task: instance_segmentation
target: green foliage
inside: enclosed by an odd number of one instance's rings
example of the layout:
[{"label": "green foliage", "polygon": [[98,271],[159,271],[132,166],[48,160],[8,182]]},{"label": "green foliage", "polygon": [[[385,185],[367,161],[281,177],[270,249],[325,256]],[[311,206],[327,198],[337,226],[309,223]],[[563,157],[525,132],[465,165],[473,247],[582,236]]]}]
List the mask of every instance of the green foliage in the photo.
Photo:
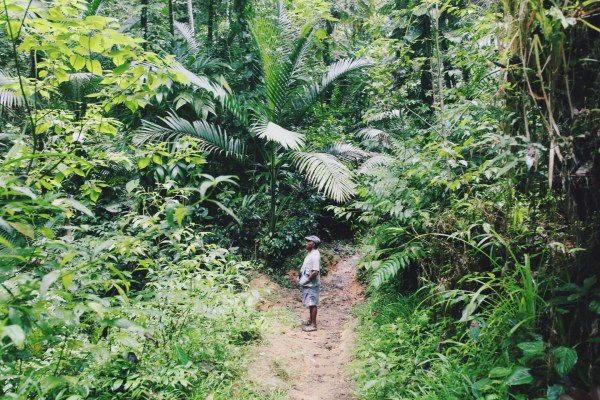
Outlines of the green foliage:
[{"label": "green foliage", "polygon": [[[357,200],[331,209],[340,217],[350,219],[377,249],[365,259],[365,269],[374,293],[385,291],[411,292],[421,287],[435,287],[437,292],[417,307],[416,313],[425,312],[439,324],[440,346],[436,350],[428,343],[410,341],[438,362],[429,380],[414,378],[416,365],[393,358],[411,349],[396,350],[396,338],[402,346],[407,338],[398,332],[377,350],[359,353],[359,362],[373,363],[371,375],[363,381],[365,393],[372,398],[515,398],[558,397],[568,381],[584,387],[591,385],[596,368],[583,366],[580,359],[597,360],[589,317],[594,319],[598,289],[590,266],[598,245],[597,235],[583,233],[597,230],[597,206],[592,206],[590,189],[580,190],[581,181],[564,171],[580,168],[580,157],[591,159],[590,149],[598,147],[595,140],[581,138],[576,151],[569,144],[580,123],[569,117],[574,103],[592,106],[572,89],[578,80],[562,79],[565,72],[588,68],[574,65],[560,47],[578,48],[579,56],[598,54],[597,45],[582,47],[574,44],[596,34],[576,23],[569,8],[535,3],[503,3],[499,10],[512,26],[499,36],[492,8],[432,2],[388,3],[367,18],[370,38],[378,38],[373,45],[365,46],[362,53],[383,61],[372,69],[373,78],[366,89],[370,95],[370,109],[364,114],[356,139],[372,156],[360,169]],[[411,367],[386,368],[382,378],[375,378],[376,365],[387,365],[386,356],[396,365],[405,363]],[[419,257],[408,259],[407,249],[417,241],[422,252]],[[377,322],[369,321],[369,339],[380,327]],[[597,98],[598,93],[580,87],[579,92]],[[371,22],[381,17],[393,27],[386,31],[385,24]],[[566,320],[567,314],[581,316],[576,323]],[[484,58],[505,69],[489,68]],[[410,315],[398,310],[398,316]]]},{"label": "green foliage", "polygon": [[419,245],[414,243],[402,252],[396,253],[388,258],[380,265],[376,267],[371,263],[370,267],[376,269],[371,276],[373,288],[379,288],[384,283],[389,281],[401,270],[405,269],[410,266],[410,261],[415,259],[423,255],[422,247]]},{"label": "green foliage", "polygon": [[[253,309],[259,293],[248,291],[247,276],[252,266],[234,253],[219,246],[202,224],[216,208],[235,220],[235,214],[218,199],[222,192],[236,184],[233,176],[205,174],[206,151],[233,142],[227,151],[237,151],[237,141],[209,142],[222,136],[207,124],[180,124],[185,130],[198,129],[189,135],[143,143],[131,143],[131,123],[145,106],[160,104],[164,88],[194,82],[200,88],[205,81],[139,46],[140,41],[121,34],[115,20],[86,13],[84,2],[21,3],[9,2],[0,15],[0,27],[9,33],[0,39],[20,46],[11,54],[16,72],[1,88],[3,107],[15,107],[8,114],[10,122],[3,120],[0,173],[0,395],[12,398],[98,399],[175,398],[205,397],[222,387],[259,397],[235,382],[243,371],[243,347],[260,337],[261,321]],[[23,76],[21,62],[31,53],[40,55],[32,78]],[[178,128],[176,117],[167,121]],[[204,91],[217,90],[208,84]]]}]

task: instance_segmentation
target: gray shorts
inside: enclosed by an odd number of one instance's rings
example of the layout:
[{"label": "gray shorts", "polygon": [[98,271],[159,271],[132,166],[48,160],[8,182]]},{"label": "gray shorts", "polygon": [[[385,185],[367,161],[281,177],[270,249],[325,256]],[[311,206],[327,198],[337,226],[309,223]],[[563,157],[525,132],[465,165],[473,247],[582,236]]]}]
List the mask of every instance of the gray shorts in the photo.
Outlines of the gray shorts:
[{"label": "gray shorts", "polygon": [[319,305],[319,297],[320,287],[316,286],[318,287],[302,287],[303,297],[303,303],[304,307],[317,306]]}]

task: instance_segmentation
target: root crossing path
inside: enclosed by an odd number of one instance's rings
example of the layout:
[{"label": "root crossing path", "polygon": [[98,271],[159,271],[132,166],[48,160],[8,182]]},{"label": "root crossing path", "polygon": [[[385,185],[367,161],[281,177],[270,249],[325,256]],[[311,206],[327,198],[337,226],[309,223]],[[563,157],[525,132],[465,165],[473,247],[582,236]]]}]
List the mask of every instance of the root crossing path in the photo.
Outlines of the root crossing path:
[{"label": "root crossing path", "polygon": [[[280,315],[273,328],[259,347],[255,348],[256,354],[249,370],[250,379],[266,394],[286,392],[291,400],[354,400],[352,383],[348,376],[347,368],[351,358],[353,346],[353,329],[356,321],[350,314],[352,307],[362,302],[364,288],[356,281],[356,265],[360,255],[350,255],[345,257],[330,269],[329,273],[321,279],[322,285],[317,319],[318,329],[314,332],[302,332],[301,321],[308,318],[308,310],[302,307],[301,293],[298,288],[283,288],[261,277],[254,281],[254,288],[267,287],[270,293],[261,308],[268,309],[270,315]],[[295,271],[290,271],[289,275],[295,282]]]}]

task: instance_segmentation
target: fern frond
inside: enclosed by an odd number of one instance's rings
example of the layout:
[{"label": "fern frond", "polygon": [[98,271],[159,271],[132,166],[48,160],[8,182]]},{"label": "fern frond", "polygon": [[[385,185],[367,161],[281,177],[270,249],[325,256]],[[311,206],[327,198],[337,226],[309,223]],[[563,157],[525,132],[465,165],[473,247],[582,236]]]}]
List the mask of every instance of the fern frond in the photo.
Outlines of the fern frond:
[{"label": "fern frond", "polygon": [[264,18],[258,18],[251,24],[251,31],[257,47],[261,61],[267,100],[269,104],[269,108],[273,113],[284,101],[287,94],[285,87],[289,82],[284,78],[290,74],[291,68],[288,58],[287,44],[282,37],[282,27],[276,25],[275,21]]},{"label": "fern frond", "polygon": [[278,1],[278,11],[276,23],[279,28],[281,33],[281,37],[285,46],[287,56],[292,50],[291,44],[296,40],[296,28],[294,23],[290,15],[287,11],[283,2],[284,1]]},{"label": "fern frond", "polygon": [[371,284],[374,288],[378,288],[389,281],[398,274],[398,272],[408,267],[411,260],[415,260],[424,254],[420,243],[413,243],[413,245],[404,249],[399,252],[394,254],[383,262],[375,271],[372,276]]},{"label": "fern frond", "polygon": [[291,65],[291,69],[290,80],[294,83],[301,79],[303,74],[305,70],[305,63],[307,54],[311,43],[311,39],[315,30],[315,27],[311,27],[304,32],[303,31],[298,39],[294,48],[291,54],[290,53],[289,61]]},{"label": "fern frond", "polygon": [[343,202],[348,200],[355,195],[355,186],[352,177],[351,171],[343,164],[333,156],[329,154],[321,153],[294,152],[291,155],[292,162],[298,171],[305,176],[306,180],[327,196],[337,202]]}]

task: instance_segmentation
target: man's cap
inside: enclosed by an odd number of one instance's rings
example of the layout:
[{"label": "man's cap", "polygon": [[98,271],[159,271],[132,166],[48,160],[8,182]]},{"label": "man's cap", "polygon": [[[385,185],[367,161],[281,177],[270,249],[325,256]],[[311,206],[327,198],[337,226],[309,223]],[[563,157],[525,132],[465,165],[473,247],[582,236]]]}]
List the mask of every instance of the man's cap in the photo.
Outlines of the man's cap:
[{"label": "man's cap", "polygon": [[313,242],[317,245],[320,244],[321,240],[317,236],[313,235],[305,237],[305,239]]}]

